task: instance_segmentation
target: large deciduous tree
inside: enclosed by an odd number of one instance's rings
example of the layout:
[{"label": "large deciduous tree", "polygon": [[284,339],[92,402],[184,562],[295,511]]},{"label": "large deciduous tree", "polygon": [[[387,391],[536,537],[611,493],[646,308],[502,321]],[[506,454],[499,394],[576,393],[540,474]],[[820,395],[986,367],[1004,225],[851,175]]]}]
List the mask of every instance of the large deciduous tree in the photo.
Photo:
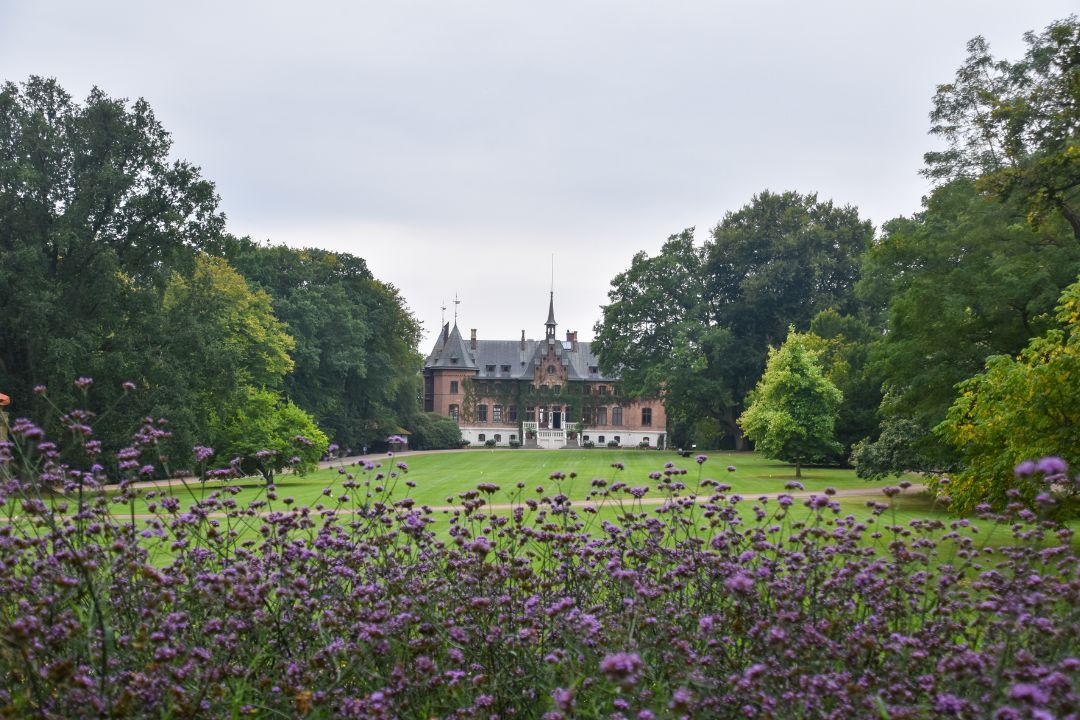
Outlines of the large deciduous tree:
[{"label": "large deciduous tree", "polygon": [[628,270],[614,279],[597,333],[597,346],[604,368],[622,373],[628,394],[664,393],[675,444],[696,440],[690,427],[717,427],[742,448],[742,434],[736,422],[746,393],[751,390],[764,369],[768,346],[783,343],[789,323],[804,331],[819,312],[832,308],[841,313],[855,312],[853,289],[859,270],[859,257],[872,239],[872,227],[851,207],[838,207],[812,194],[761,192],[739,211],[726,214],[702,247],[695,246],[692,229],[670,238],[655,258],[639,252]]},{"label": "large deciduous tree", "polygon": [[[136,332],[158,308],[162,286],[175,270],[190,271],[196,250],[217,247],[225,227],[213,186],[188,162],[169,160],[171,141],[146,102],[110,98],[96,87],[80,105],[53,80],[31,77],[26,83],[0,85],[0,308],[0,384],[21,411],[29,411],[34,385],[47,385],[54,404],[65,408],[81,400],[70,384],[78,375],[93,375],[97,381],[91,399],[105,405],[117,396],[136,355],[149,351],[150,340]],[[126,432],[106,418],[98,431],[109,436]]]},{"label": "large deciduous tree", "polygon": [[834,426],[843,395],[823,373],[808,337],[798,333],[791,327],[786,341],[778,349],[770,348],[768,361],[764,374],[749,397],[749,405],[739,418],[739,424],[765,456],[796,464],[795,478],[801,477],[802,464],[823,460],[835,453],[840,447],[834,437]]},{"label": "large deciduous tree", "polygon": [[980,371],[988,355],[1018,353],[1032,336],[1045,332],[1060,291],[1080,273],[1080,248],[1060,219],[1049,221],[1036,228],[1028,224],[1014,202],[996,203],[980,194],[971,180],[959,179],[935,190],[919,215],[887,222],[883,236],[866,256],[858,292],[872,315],[887,322],[888,331],[872,352],[873,371],[884,380],[885,396],[881,406],[883,443],[878,449],[865,442],[855,454],[859,474],[868,478],[910,470],[937,471],[954,469],[961,458],[930,431],[943,420],[956,394],[955,385]]},{"label": "large deciduous tree", "polygon": [[[956,511],[967,512],[981,502],[1000,508],[1009,502],[1008,490],[1015,488],[1021,492],[1021,499],[1033,505],[1036,501],[1037,486],[1013,473],[1018,461],[1060,455],[1073,467],[1080,467],[1080,281],[1069,286],[1062,295],[1057,309],[1055,327],[1030,341],[1018,356],[994,355],[986,361],[985,371],[964,382],[946,420],[936,430],[959,451],[964,461],[962,471],[954,474],[949,485],[938,486],[941,492],[950,496]],[[1077,483],[1066,477],[1062,482],[1075,492]]]},{"label": "large deciduous tree", "polygon": [[318,249],[263,245],[240,239],[229,247],[228,257],[245,276],[272,296],[275,314],[286,322],[295,341],[295,366],[284,381],[288,396],[312,415],[339,445],[354,447],[375,444],[409,423],[417,411],[417,377],[422,361],[415,349],[419,339],[419,326],[394,287],[374,279],[363,258]]},{"label": "large deciduous tree", "polygon": [[931,132],[948,142],[945,150],[926,153],[926,175],[945,182],[960,177],[978,179],[980,188],[997,197],[1016,201],[1036,226],[1058,214],[1070,224],[1075,240],[1080,240],[1080,72],[1080,21],[1074,16],[1052,23],[1043,33],[1028,32],[1024,38],[1028,48],[1023,58],[1014,62],[994,59],[985,38],[977,37],[968,43],[968,56],[952,82],[939,86],[935,95]]}]

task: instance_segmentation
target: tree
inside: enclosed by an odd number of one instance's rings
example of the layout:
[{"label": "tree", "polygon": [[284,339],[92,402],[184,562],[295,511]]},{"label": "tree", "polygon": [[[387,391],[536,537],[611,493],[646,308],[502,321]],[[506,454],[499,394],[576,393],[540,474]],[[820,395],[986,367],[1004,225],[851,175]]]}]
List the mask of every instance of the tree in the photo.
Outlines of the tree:
[{"label": "tree", "polygon": [[946,182],[958,178],[978,179],[980,189],[997,198],[1016,201],[1036,227],[1053,215],[1060,215],[1070,224],[1075,241],[1080,239],[1080,134],[1080,21],[1074,16],[1050,24],[1042,34],[1028,33],[1023,36],[1028,47],[1023,59],[1013,62],[993,59],[986,39],[977,36],[968,43],[968,56],[951,83],[938,86],[934,101],[931,133],[943,138],[948,144],[947,150],[925,153],[926,176]]},{"label": "tree", "polygon": [[[1080,271],[1080,248],[1059,219],[1033,228],[1013,202],[994,202],[981,195],[971,180],[959,179],[936,189],[925,201],[924,210],[912,218],[899,218],[886,223],[882,237],[865,256],[858,293],[871,318],[889,329],[873,347],[870,359],[873,372],[884,381],[885,394],[879,411],[885,426],[893,426],[887,437],[893,447],[877,452],[867,443],[862,443],[856,469],[865,478],[914,470],[929,472],[953,470],[961,458],[931,430],[943,421],[955,395],[955,386],[979,371],[990,354],[1017,354],[1031,337],[1046,331],[1058,296]],[[888,459],[916,461],[916,465],[881,465]],[[895,444],[903,439],[914,443],[902,452]]]},{"label": "tree", "polygon": [[[25,83],[0,85],[0,305],[6,309],[0,320],[0,384],[28,412],[34,385],[47,385],[53,404],[66,409],[83,400],[70,384],[75,377],[91,374],[97,381],[90,399],[98,407],[110,406],[121,394],[120,386],[138,359],[156,353],[157,337],[138,334],[153,326],[146,320],[159,309],[162,289],[173,272],[190,272],[197,249],[211,250],[220,244],[224,226],[213,185],[199,176],[198,169],[183,161],[170,161],[171,141],[146,102],[110,98],[95,87],[80,105],[53,80],[33,76]],[[113,446],[131,429],[113,415],[95,428]],[[127,399],[132,415],[152,410]]]},{"label": "tree", "polygon": [[373,278],[362,257],[310,248],[301,249],[257,244],[244,239],[232,243],[227,256],[246,277],[271,295],[275,314],[286,322],[297,344],[293,353],[295,367],[284,380],[288,395],[300,406],[312,414],[340,446],[373,445],[406,424],[419,411],[417,377],[422,362],[415,348],[419,340],[419,326],[395,288]]},{"label": "tree", "polygon": [[836,438],[840,445],[840,452],[830,460],[837,462],[846,462],[850,456],[853,446],[867,438],[876,438],[879,424],[878,409],[882,399],[881,387],[884,379],[870,360],[871,352],[882,336],[866,319],[843,314],[831,309],[818,314],[812,321],[807,340],[816,353],[825,375],[843,393],[843,402],[838,412],[835,429]]},{"label": "tree", "polygon": [[770,348],[768,361],[764,374],[749,398],[749,405],[738,420],[748,437],[754,440],[757,449],[768,457],[794,463],[796,467],[796,478],[801,477],[801,468],[804,463],[820,460],[840,449],[833,436],[837,413],[843,399],[842,394],[823,374],[807,337],[796,332],[792,325],[787,339],[779,349]]},{"label": "tree", "polygon": [[951,497],[953,509],[966,513],[983,501],[999,509],[1009,502],[1008,491],[1013,488],[1021,490],[1021,500],[1034,505],[1038,487],[1013,474],[1018,461],[1059,455],[1072,467],[1080,466],[1080,281],[1065,289],[1056,312],[1056,326],[1030,341],[1018,356],[996,355],[988,358],[984,371],[960,385],[960,393],[937,432],[961,452],[964,462],[963,470],[954,474],[948,486],[938,486],[941,492]]},{"label": "tree", "polygon": [[614,278],[595,343],[605,370],[621,372],[628,394],[647,394],[662,390],[675,444],[687,444],[695,427],[709,434],[718,427],[742,449],[742,434],[736,421],[746,396],[762,373],[769,346],[784,341],[789,323],[804,332],[816,314],[830,308],[849,315],[857,308],[853,289],[859,273],[859,257],[869,245],[874,229],[851,207],[838,207],[813,195],[761,192],[739,211],[726,214],[702,248],[694,246],[692,228],[670,238],[657,257],[636,254],[630,269]]},{"label": "tree", "polygon": [[245,388],[243,396],[222,419],[212,424],[213,441],[219,458],[239,457],[241,470],[249,474],[259,472],[268,484],[272,484],[275,473],[287,468],[300,475],[317,469],[319,461],[327,451],[329,440],[310,416],[290,401],[282,399],[273,391]]}]

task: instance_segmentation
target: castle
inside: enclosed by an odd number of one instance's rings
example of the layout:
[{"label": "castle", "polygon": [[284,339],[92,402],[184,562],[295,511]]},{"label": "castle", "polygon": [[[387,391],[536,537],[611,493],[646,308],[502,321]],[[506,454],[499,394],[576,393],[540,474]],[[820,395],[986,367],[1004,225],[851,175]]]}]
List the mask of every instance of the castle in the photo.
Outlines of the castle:
[{"label": "castle", "polygon": [[579,447],[587,442],[599,447],[664,447],[666,442],[666,418],[662,402],[655,398],[631,398],[621,395],[619,378],[602,374],[589,342],[577,341],[577,332],[566,332],[566,340],[557,340],[552,291],[543,340],[526,339],[524,329],[519,340],[479,340],[474,328],[468,341],[463,338],[456,324],[445,324],[424,366],[424,410],[453,418],[459,425],[463,438],[475,446],[488,444],[548,448]]}]

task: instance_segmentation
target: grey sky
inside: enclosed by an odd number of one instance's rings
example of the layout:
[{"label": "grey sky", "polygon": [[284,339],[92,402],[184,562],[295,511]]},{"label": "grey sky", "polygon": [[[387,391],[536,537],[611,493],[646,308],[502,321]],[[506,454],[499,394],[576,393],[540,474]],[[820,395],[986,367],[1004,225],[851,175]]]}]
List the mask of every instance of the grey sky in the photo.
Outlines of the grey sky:
[{"label": "grey sky", "polygon": [[427,351],[440,320],[440,303],[460,293],[460,325],[490,339],[543,335],[552,252],[555,256],[556,316],[561,328],[590,337],[611,280],[639,249],[653,254],[668,235],[694,225],[701,240],[726,212],[740,208],[760,189],[809,191],[857,208],[875,223],[917,211],[928,184],[917,175],[923,152],[932,147],[927,116],[934,87],[951,79],[972,36],[984,34],[997,55],[1014,59],[1023,52],[1022,33],[1068,15],[1076,6],[1058,1],[762,2],[409,2],[68,2],[0,0],[0,79],[21,81],[31,74],[54,76],[79,99],[95,84],[114,97],[146,97],[174,139],[174,154],[198,165],[217,186],[232,233],[350,252],[366,258],[377,277],[395,284],[429,333],[421,349]]}]

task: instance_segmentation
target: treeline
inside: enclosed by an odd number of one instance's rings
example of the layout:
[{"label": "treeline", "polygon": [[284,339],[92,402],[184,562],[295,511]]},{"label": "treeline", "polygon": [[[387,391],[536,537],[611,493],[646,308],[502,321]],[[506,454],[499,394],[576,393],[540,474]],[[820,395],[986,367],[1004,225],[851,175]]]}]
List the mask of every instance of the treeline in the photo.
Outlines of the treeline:
[{"label": "treeline", "polygon": [[929,132],[943,141],[946,149],[926,154],[924,174],[936,185],[919,213],[886,222],[877,235],[853,206],[840,207],[809,194],[761,192],[740,210],[726,214],[700,245],[692,228],[671,237],[655,257],[641,253],[614,279],[596,336],[605,371],[623,371],[630,392],[665,394],[675,444],[741,447],[745,444],[739,420],[766,366],[769,348],[782,345],[792,329],[809,337],[820,370],[843,395],[835,417],[835,443],[822,443],[816,462],[854,463],[862,476],[875,477],[912,470],[951,475],[952,487],[941,487],[963,510],[985,500],[1005,504],[1017,461],[1055,454],[1080,467],[1080,353],[1076,336],[1080,229],[1080,22],[1074,16],[1026,36],[1027,54],[1015,62],[994,59],[984,39],[975,38],[953,82],[937,87]]},{"label": "treeline", "polygon": [[[394,287],[374,278],[363,259],[348,254],[265,245],[229,235],[214,187],[190,163],[169,160],[171,140],[143,99],[131,104],[94,89],[84,103],[76,103],[54,80],[35,77],[20,85],[4,84],[0,97],[0,389],[13,397],[13,414],[41,418],[52,427],[85,425],[66,413],[73,408],[85,409],[105,451],[128,445],[138,417],[165,418],[170,436],[159,439],[172,470],[227,463],[236,456],[247,471],[273,472],[285,466],[310,467],[332,442],[353,449],[375,446],[413,421],[417,411],[419,326]],[[93,378],[92,388],[74,381],[80,377]]]}]

